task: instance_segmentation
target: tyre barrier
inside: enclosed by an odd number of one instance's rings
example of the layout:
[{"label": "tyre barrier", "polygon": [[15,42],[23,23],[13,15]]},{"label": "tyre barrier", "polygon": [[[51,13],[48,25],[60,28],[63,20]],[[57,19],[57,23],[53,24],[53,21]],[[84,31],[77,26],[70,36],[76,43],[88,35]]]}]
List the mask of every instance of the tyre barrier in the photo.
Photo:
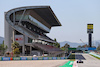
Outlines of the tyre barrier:
[{"label": "tyre barrier", "polygon": [[63,60],[68,58],[66,57],[0,57],[0,61],[5,61],[18,60]]}]

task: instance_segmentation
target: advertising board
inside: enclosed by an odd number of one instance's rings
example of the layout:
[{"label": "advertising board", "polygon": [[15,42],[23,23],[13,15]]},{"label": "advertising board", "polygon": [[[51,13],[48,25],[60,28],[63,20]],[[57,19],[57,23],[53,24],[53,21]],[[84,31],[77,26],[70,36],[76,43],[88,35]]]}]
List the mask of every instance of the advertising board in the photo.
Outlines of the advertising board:
[{"label": "advertising board", "polygon": [[87,33],[93,33],[93,24],[87,24]]},{"label": "advertising board", "polygon": [[23,44],[24,40],[23,42],[23,35],[15,35],[15,41],[21,44]]}]

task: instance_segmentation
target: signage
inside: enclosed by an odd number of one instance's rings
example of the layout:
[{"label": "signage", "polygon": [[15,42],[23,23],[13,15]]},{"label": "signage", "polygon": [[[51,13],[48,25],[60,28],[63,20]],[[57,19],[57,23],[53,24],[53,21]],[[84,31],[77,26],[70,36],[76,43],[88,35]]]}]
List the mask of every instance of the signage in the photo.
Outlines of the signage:
[{"label": "signage", "polygon": [[24,41],[22,40],[24,40],[23,37],[24,39],[23,35],[15,35],[15,41],[21,44],[23,44]]},{"label": "signage", "polygon": [[10,57],[2,57],[2,60],[5,61],[9,61],[10,59]]},{"label": "signage", "polygon": [[59,60],[62,58],[58,57],[56,58]]},{"label": "signage", "polygon": [[32,57],[27,57],[27,60],[32,60]]},{"label": "signage", "polygon": [[43,57],[43,60],[48,60],[48,57]]},{"label": "signage", "polygon": [[93,33],[93,24],[87,24],[87,33]]},{"label": "signage", "polygon": [[49,60],[52,60],[52,57],[49,57]]},{"label": "signage", "polygon": [[27,60],[27,57],[21,57],[21,60]]},{"label": "signage", "polygon": [[43,57],[38,57],[38,60],[43,60]]},{"label": "signage", "polygon": [[13,60],[20,60],[20,57],[13,57]]},{"label": "signage", "polygon": [[62,60],[66,58],[65,57],[61,57]]},{"label": "signage", "polygon": [[93,29],[93,24],[88,24],[87,27],[87,29]]},{"label": "signage", "polygon": [[56,60],[58,58],[56,57],[52,57],[53,60]]},{"label": "signage", "polygon": [[38,57],[33,57],[33,60],[38,60]]}]

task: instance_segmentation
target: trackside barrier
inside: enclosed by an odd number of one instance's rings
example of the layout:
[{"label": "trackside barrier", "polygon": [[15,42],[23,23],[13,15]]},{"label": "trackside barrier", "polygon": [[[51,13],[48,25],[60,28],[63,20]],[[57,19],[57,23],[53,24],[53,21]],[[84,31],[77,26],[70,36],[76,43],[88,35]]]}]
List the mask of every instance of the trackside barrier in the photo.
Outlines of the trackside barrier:
[{"label": "trackside barrier", "polygon": [[43,57],[43,60],[48,60],[48,57]]},{"label": "trackside barrier", "polygon": [[90,52],[89,54],[90,54],[99,58],[100,58],[100,55],[95,54]]},{"label": "trackside barrier", "polygon": [[38,60],[38,57],[34,57],[31,59],[35,60]]},{"label": "trackside barrier", "polygon": [[13,57],[13,60],[20,60],[20,57]]},{"label": "trackside barrier", "polygon": [[10,57],[2,57],[2,60],[5,61],[9,61],[10,59]]},{"label": "trackside barrier", "polygon": [[61,57],[62,60],[66,58],[65,57]]},{"label": "trackside barrier", "polygon": [[43,60],[43,57],[38,57],[38,60]]},{"label": "trackside barrier", "polygon": [[52,60],[52,57],[49,57],[49,60]]},{"label": "trackside barrier", "polygon": [[27,60],[32,60],[32,57],[27,57]]},{"label": "trackside barrier", "polygon": [[27,60],[27,57],[21,57],[21,60]]},{"label": "trackside barrier", "polygon": [[56,60],[58,58],[56,57],[52,57],[53,60]]},{"label": "trackside barrier", "polygon": [[56,58],[59,60],[62,58],[58,57]]},{"label": "trackside barrier", "polygon": [[0,57],[0,61],[4,61],[17,60],[63,60],[68,58],[66,57]]}]

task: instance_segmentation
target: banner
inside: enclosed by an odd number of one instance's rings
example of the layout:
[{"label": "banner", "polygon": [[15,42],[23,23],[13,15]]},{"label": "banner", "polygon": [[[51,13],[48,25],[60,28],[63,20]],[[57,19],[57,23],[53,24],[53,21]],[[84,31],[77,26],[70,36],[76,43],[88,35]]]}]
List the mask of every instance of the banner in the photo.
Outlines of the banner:
[{"label": "banner", "polygon": [[43,57],[38,57],[38,60],[43,60]]},{"label": "banner", "polygon": [[49,60],[52,60],[52,57],[49,57]]},{"label": "banner", "polygon": [[20,57],[13,57],[13,60],[20,60]]},{"label": "banner", "polygon": [[21,57],[21,60],[27,60],[27,57]]},{"label": "banner", "polygon": [[23,35],[15,35],[15,41],[21,44],[23,44],[24,41],[23,40],[24,36],[23,38]]},{"label": "banner", "polygon": [[10,59],[10,57],[2,57],[2,60],[5,61],[9,61]]},{"label": "banner", "polygon": [[48,57],[43,57],[43,60],[48,60]]},{"label": "banner", "polygon": [[61,57],[62,60],[66,58],[65,57]]},{"label": "banner", "polygon": [[32,60],[32,57],[27,57],[27,60]]},{"label": "banner", "polygon": [[34,57],[31,59],[35,60],[38,60],[38,57]]},{"label": "banner", "polygon": [[58,58],[56,57],[52,57],[53,60],[56,60]]},{"label": "banner", "polygon": [[56,58],[59,60],[62,58],[58,57]]}]

